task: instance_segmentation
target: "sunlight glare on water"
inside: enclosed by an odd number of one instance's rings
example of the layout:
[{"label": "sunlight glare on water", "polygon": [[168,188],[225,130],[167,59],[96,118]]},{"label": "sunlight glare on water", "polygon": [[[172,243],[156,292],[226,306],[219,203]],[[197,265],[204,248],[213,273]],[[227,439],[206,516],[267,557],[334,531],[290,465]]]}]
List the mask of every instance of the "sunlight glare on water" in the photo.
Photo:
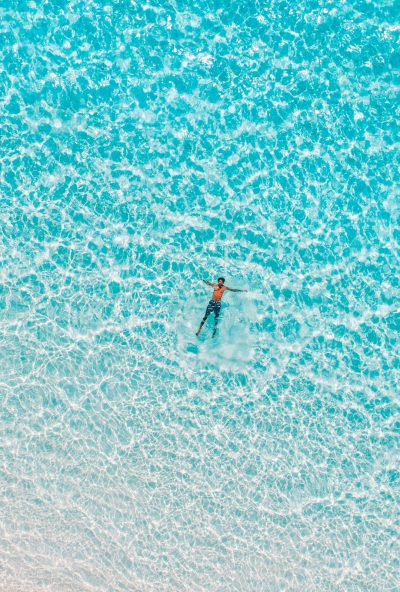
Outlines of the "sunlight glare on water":
[{"label": "sunlight glare on water", "polygon": [[[164,2],[50,0],[45,2],[5,0],[0,9],[0,246],[0,399],[0,592],[387,592],[397,590],[399,571],[399,263],[398,122],[399,31],[394,4],[387,2],[280,2],[179,0]],[[195,334],[212,293],[200,280],[214,281],[222,274],[228,286],[249,291],[224,295],[217,337],[212,340],[213,318],[209,319],[198,339]]]}]

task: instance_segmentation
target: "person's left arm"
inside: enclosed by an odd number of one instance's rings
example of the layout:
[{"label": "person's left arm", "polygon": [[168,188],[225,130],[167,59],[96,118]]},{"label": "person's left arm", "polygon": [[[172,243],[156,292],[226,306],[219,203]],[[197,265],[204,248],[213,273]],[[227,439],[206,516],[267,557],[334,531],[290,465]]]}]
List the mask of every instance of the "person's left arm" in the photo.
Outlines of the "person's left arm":
[{"label": "person's left arm", "polygon": [[225,285],[225,289],[229,291],[236,292],[247,292],[247,290],[235,289],[230,288],[226,286]]}]

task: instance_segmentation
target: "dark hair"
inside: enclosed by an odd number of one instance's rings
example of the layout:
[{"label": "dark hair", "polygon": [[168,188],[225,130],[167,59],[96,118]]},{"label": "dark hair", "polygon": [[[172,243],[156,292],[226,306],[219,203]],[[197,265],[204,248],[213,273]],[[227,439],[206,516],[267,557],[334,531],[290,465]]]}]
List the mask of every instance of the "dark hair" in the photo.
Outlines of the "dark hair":
[{"label": "dark hair", "polygon": [[222,280],[223,284],[225,282],[225,278],[221,277],[220,278],[219,276],[218,281]]}]

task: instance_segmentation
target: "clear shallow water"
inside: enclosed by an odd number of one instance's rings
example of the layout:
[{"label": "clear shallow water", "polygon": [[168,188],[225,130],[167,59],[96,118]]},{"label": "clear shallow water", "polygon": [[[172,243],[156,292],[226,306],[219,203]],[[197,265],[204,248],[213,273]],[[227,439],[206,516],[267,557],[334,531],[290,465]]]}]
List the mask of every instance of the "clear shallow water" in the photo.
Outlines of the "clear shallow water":
[{"label": "clear shallow water", "polygon": [[[1,399],[0,588],[8,592],[147,591],[389,591],[397,589],[399,572],[399,356],[399,230],[397,102],[399,31],[391,3],[270,3],[175,2],[143,5],[123,2],[4,2],[1,9],[1,190],[0,381]],[[222,273],[230,286],[251,289],[249,294],[226,294],[218,338],[211,341],[211,321],[198,341],[194,335],[211,294],[200,278],[213,279]]]}]

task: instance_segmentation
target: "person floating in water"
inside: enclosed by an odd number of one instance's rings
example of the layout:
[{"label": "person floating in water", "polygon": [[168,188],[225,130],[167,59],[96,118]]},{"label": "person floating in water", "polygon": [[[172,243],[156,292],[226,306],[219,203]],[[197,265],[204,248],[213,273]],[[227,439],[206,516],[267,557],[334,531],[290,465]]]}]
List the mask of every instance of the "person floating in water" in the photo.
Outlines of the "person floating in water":
[{"label": "person floating in water", "polygon": [[215,337],[217,329],[218,321],[221,308],[221,302],[223,294],[226,290],[234,292],[247,292],[247,290],[231,289],[224,285],[225,279],[222,277],[220,277],[217,284],[202,280],[206,284],[213,287],[214,291],[212,297],[207,307],[204,317],[201,322],[200,326],[196,334],[198,336],[200,332],[210,313],[214,312],[214,324],[213,337]]}]

